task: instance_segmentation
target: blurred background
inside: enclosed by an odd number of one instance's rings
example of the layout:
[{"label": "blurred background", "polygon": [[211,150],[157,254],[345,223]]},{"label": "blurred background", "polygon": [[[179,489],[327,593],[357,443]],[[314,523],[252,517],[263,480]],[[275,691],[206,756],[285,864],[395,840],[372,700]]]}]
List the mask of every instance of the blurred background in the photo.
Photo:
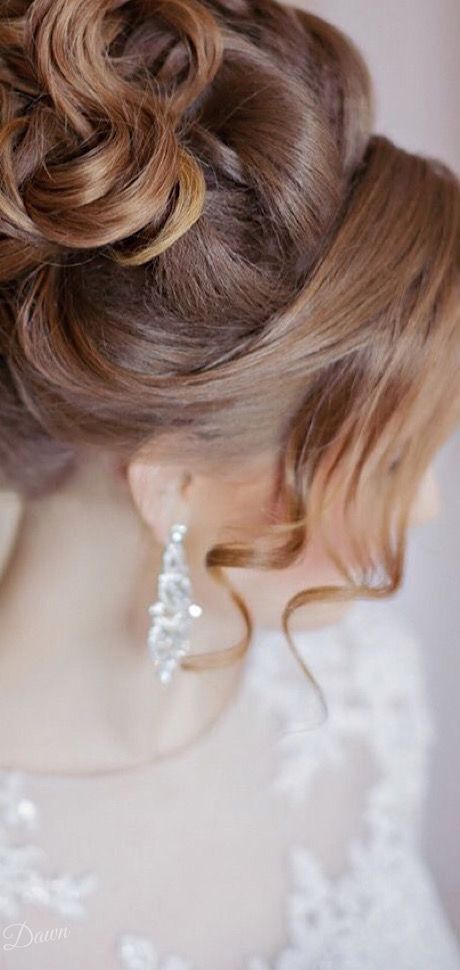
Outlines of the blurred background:
[{"label": "blurred background", "polygon": [[[460,554],[460,434],[442,450],[436,463],[442,506],[438,520],[413,530],[410,543],[404,590],[394,599],[395,604],[409,619],[423,644],[427,679],[437,725],[437,742],[432,753],[430,798],[427,807],[425,833],[426,851],[452,923],[460,937]],[[384,4],[371,3],[367,0],[291,0],[341,27],[356,42],[367,60],[374,81],[376,109],[376,129],[409,150],[440,157],[460,174],[460,0],[385,0]]]}]

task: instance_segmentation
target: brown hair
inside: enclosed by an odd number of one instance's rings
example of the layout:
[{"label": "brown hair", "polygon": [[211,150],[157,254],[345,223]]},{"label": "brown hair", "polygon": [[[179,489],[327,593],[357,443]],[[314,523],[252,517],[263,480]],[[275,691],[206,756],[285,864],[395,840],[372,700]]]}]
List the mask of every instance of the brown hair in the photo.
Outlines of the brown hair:
[{"label": "brown hair", "polygon": [[[409,153],[374,131],[371,81],[361,54],[348,38],[321,18],[271,0],[3,0],[0,22],[0,465],[4,482],[31,496],[56,486],[86,448],[95,446],[129,456],[163,438],[171,444],[170,460],[232,461],[272,447],[279,456],[277,491],[285,517],[255,544],[220,543],[208,551],[206,564],[218,580],[226,582],[247,623],[246,649],[253,631],[249,612],[222,574],[222,567],[284,568],[297,558],[339,481],[344,486],[354,565],[341,563],[344,586],[301,591],[286,606],[281,623],[293,650],[287,622],[295,607],[319,597],[388,595],[401,582],[408,511],[421,474],[458,418],[460,198],[458,179],[440,160]],[[378,548],[372,548],[366,532],[366,470],[373,466],[373,515]],[[185,660],[192,668],[233,660],[233,650]]]}]

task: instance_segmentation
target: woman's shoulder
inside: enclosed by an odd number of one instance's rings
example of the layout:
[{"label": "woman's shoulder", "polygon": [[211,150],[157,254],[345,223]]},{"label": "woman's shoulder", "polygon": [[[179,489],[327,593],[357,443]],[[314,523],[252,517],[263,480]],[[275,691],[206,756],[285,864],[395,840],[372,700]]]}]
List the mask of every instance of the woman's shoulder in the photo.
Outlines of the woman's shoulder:
[{"label": "woman's shoulder", "polygon": [[285,755],[298,763],[292,776],[301,777],[298,769],[299,759],[305,765],[309,759],[316,764],[322,748],[338,751],[353,738],[356,743],[361,738],[385,771],[391,761],[405,759],[407,770],[410,762],[422,767],[423,757],[433,740],[435,729],[420,639],[402,612],[391,602],[356,601],[338,623],[328,627],[296,633],[292,636],[299,662],[281,631],[261,631],[257,636],[247,678],[248,688],[259,703],[254,706],[264,709],[275,719]]},{"label": "woman's shoulder", "polygon": [[263,679],[267,687],[269,679],[274,682],[274,686],[289,682],[301,686],[306,680],[302,662],[317,681],[322,682],[328,691],[346,693],[352,685],[357,692],[376,702],[404,696],[418,701],[421,705],[427,702],[426,671],[420,635],[397,604],[392,601],[359,600],[353,603],[340,620],[332,625],[310,630],[297,631],[292,634],[293,650],[281,630],[260,630],[256,635],[248,672],[254,683]]}]

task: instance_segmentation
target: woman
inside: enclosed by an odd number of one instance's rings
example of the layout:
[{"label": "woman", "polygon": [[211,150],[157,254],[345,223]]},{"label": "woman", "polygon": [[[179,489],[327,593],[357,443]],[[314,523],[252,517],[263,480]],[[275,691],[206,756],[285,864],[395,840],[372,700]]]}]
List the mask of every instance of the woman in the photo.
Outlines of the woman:
[{"label": "woman", "polygon": [[407,526],[431,513],[431,460],[458,420],[460,198],[458,179],[442,162],[408,153],[373,131],[372,91],[367,67],[350,39],[321,19],[271,0],[169,0],[168,4],[135,0],[9,0],[0,18],[1,141],[0,252],[2,579],[0,588],[1,966],[8,968],[259,970],[449,970],[460,967],[460,955],[419,847],[431,725],[416,642],[382,601],[402,583]]}]

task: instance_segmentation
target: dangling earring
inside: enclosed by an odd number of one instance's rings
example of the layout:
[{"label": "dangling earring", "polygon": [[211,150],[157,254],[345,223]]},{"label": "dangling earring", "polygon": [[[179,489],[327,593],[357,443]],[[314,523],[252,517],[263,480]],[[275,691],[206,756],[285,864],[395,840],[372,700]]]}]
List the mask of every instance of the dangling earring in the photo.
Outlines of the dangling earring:
[{"label": "dangling earring", "polygon": [[189,646],[188,635],[192,618],[198,618],[202,613],[202,608],[191,600],[191,584],[183,544],[183,540],[187,532],[187,526],[183,523],[176,523],[170,529],[168,539],[163,552],[162,568],[158,578],[158,600],[149,607],[148,611],[152,619],[148,635],[148,644],[155,671],[163,685],[169,684],[175,670],[180,664],[181,658],[188,654]]}]

